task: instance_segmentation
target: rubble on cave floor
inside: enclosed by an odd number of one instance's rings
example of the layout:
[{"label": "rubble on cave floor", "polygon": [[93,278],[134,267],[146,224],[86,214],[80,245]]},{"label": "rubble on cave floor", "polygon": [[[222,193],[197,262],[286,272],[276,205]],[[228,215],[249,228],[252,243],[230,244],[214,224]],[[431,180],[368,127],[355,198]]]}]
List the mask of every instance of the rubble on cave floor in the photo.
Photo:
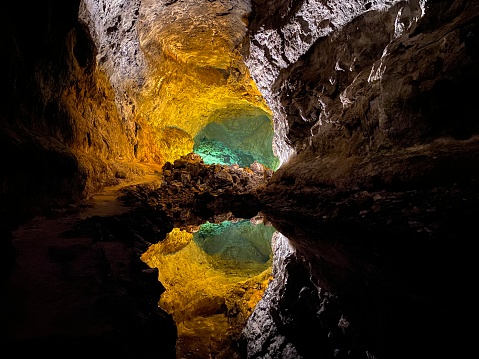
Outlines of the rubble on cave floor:
[{"label": "rubble on cave floor", "polygon": [[180,225],[198,225],[206,221],[217,222],[238,218],[252,218],[262,209],[256,195],[257,190],[264,187],[272,177],[273,171],[256,161],[249,167],[240,167],[236,165],[206,164],[198,154],[190,153],[172,162],[168,162],[163,166],[161,179],[148,183],[123,188],[120,199],[129,205],[142,205],[162,209]]}]

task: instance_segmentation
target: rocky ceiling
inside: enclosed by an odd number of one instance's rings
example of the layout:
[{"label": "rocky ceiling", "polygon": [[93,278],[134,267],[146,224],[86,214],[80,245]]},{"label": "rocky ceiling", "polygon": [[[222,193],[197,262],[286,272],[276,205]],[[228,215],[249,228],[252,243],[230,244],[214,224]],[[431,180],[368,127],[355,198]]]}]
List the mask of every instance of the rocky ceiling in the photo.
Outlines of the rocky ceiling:
[{"label": "rocky ceiling", "polygon": [[196,149],[206,156],[210,152],[211,161],[232,164],[232,161],[222,161],[221,153],[226,151],[233,158],[236,152],[251,159],[240,164],[246,166],[256,160],[276,170],[277,162],[272,151],[273,126],[270,111],[243,61],[240,50],[246,34],[250,7],[246,1],[106,1],[86,0],[81,3],[79,17],[88,27],[98,50],[96,59],[100,67],[106,72],[115,91],[115,99],[124,121],[132,132],[142,131],[151,132],[151,143],[140,143],[138,151],[142,151],[141,147],[148,147],[148,156],[154,156],[162,162],[172,161]]}]

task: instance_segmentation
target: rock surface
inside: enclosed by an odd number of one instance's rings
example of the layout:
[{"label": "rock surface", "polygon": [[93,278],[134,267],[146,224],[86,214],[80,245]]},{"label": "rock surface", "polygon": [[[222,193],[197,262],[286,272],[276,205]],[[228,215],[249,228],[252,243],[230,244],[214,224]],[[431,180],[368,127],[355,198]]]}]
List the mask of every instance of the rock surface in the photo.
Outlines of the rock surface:
[{"label": "rock surface", "polygon": [[[0,99],[4,111],[0,114],[0,148],[2,167],[0,171],[1,187],[1,209],[7,218],[15,217],[16,213],[42,210],[80,200],[104,186],[118,184],[124,179],[146,174],[143,167],[136,165],[133,139],[129,137],[114,102],[115,94],[106,73],[98,66],[95,58],[97,50],[89,31],[78,19],[79,1],[64,2],[54,1],[47,6],[41,1],[26,7],[22,4],[8,3],[4,12],[10,14],[2,23],[0,32],[4,46],[4,54],[1,58],[0,68],[4,90]],[[23,16],[33,20],[25,27],[21,26]]]},{"label": "rock surface", "polygon": [[[283,279],[252,316],[244,332],[250,358],[316,357],[322,349],[324,357],[373,358],[418,358],[438,356],[466,356],[473,352],[473,340],[469,331],[477,297],[469,288],[475,269],[469,233],[476,233],[478,166],[478,122],[470,90],[478,80],[478,3],[462,1],[438,1],[382,2],[387,7],[358,12],[340,13],[334,2],[279,2],[268,8],[269,3],[257,1],[252,8],[258,15],[252,20],[251,45],[248,60],[250,67],[264,65],[258,73],[252,72],[260,88],[271,88],[267,99],[274,113],[277,152],[284,162],[265,188],[260,189],[259,200],[264,206],[264,214],[289,241],[295,253],[277,257],[279,267],[284,262],[303,265],[282,273]],[[308,37],[292,52],[292,38],[286,30],[292,24],[302,23],[302,29],[314,29],[315,23],[304,15],[307,6],[329,8],[323,26],[329,26],[335,14],[346,21],[311,41]],[[335,299],[333,308],[320,306],[328,292]],[[266,35],[277,38],[278,42],[260,42]],[[270,328],[259,336],[256,327]],[[302,340],[313,337],[315,344]],[[356,2],[356,6],[366,6],[366,2]],[[309,304],[298,307],[303,299]],[[270,14],[279,14],[273,22]]]},{"label": "rock surface", "polygon": [[242,168],[236,165],[227,166],[221,165],[209,165],[204,163],[199,155],[191,153],[178,159],[173,163],[167,162],[162,169],[162,180],[154,182],[125,188],[121,197],[124,202],[132,204],[146,203],[150,206],[159,208],[167,212],[170,217],[174,219],[176,227],[185,228],[192,226],[198,226],[207,221],[214,223],[237,218],[251,218],[257,215],[261,210],[261,205],[256,198],[256,191],[260,188],[265,186],[272,175],[273,171],[256,162],[250,167]]},{"label": "rock surface", "polygon": [[[475,352],[473,330],[477,315],[476,273],[474,235],[478,230],[478,122],[474,89],[479,79],[479,10],[477,1],[453,0],[370,1],[254,0],[252,6],[236,1],[69,1],[53,1],[30,4],[7,2],[0,31],[3,48],[0,69],[5,94],[0,99],[3,110],[0,116],[0,196],[2,344],[20,354],[34,345],[38,353],[51,357],[106,355],[174,356],[175,326],[154,304],[161,292],[155,274],[139,260],[139,254],[173,226],[202,222],[254,216],[259,209],[282,234],[275,239],[274,280],[243,331],[243,355],[248,358],[377,358],[471,357]],[[210,101],[226,83],[232,85],[235,104],[214,113],[219,117],[245,110],[250,115],[271,115],[265,104],[270,106],[275,127],[275,150],[283,165],[273,174],[256,165],[240,175],[235,167],[205,165],[193,159],[179,158],[193,142],[192,134],[209,121],[192,123],[189,116],[176,116],[195,130],[190,133],[177,127],[155,128],[137,110],[176,117],[168,91],[188,89],[188,60],[196,60],[195,74],[216,89],[208,93]],[[208,26],[210,20],[234,18],[233,41],[217,36],[228,49],[242,50],[256,83],[251,82],[238,54],[215,66],[197,52],[205,37],[199,36],[185,49],[178,40],[164,45],[161,38],[178,18],[192,35],[197,27],[188,22],[190,4],[195,18]],[[124,195],[137,210],[122,214],[116,204],[100,217],[80,218],[68,211],[58,218],[58,208],[74,209],[85,196],[104,186],[119,184],[151,172],[138,161],[156,161],[156,170],[165,159],[159,148],[169,148],[179,161],[170,163],[159,178]],[[155,76],[142,93],[153,102],[138,103],[133,98],[146,75],[140,68],[147,63]],[[78,10],[87,7],[101,18],[78,17]],[[39,212],[54,218],[26,219]],[[142,60],[137,44],[152,58]],[[182,103],[189,114],[199,108]],[[202,14],[204,4],[217,12]],[[149,22],[168,15],[168,22]],[[103,35],[116,40],[105,45]],[[126,73],[132,82],[119,81]],[[240,40],[248,30],[249,41]],[[169,73],[181,75],[162,80]]]}]

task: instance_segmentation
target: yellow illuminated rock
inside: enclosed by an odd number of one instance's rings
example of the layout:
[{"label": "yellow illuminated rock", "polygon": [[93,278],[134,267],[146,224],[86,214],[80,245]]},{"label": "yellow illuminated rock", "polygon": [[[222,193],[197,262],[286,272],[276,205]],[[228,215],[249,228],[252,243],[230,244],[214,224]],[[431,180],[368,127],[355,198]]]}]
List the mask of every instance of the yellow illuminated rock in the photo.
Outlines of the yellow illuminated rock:
[{"label": "yellow illuminated rock", "polygon": [[[247,319],[262,296],[271,278],[271,256],[264,262],[256,260],[245,260],[244,256],[236,260],[232,257],[226,258],[224,253],[208,254],[193,238],[193,234],[176,228],[161,242],[152,246],[142,255],[142,260],[150,266],[159,270],[159,280],[167,290],[161,295],[159,306],[172,315],[178,329],[178,356],[201,353],[218,357],[229,357],[232,346],[231,342],[239,335]],[[233,244],[229,243],[226,250],[231,250]]]},{"label": "yellow illuminated rock", "polygon": [[[163,161],[172,161],[193,151],[193,139],[208,123],[255,118],[267,116],[271,121],[271,113],[250,75],[238,50],[246,32],[245,18],[249,9],[239,1],[204,3],[187,1],[177,2],[164,8],[161,21],[157,21],[153,18],[144,20],[140,36],[140,45],[148,63],[148,75],[138,102],[138,115],[152,125],[156,144]],[[273,124],[268,131],[273,132]]]}]

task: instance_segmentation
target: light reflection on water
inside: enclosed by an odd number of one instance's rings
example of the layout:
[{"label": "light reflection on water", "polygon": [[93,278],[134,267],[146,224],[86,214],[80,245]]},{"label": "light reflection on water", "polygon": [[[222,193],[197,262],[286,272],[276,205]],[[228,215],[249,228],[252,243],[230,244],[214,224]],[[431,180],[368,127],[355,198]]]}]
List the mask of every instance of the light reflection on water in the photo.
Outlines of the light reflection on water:
[{"label": "light reflection on water", "polygon": [[172,315],[178,328],[177,354],[178,358],[194,355],[198,357],[212,355],[217,358],[232,358],[234,354],[234,341],[239,335],[247,319],[262,296],[271,278],[271,267],[272,261],[271,240],[275,230],[273,226],[246,219],[232,222],[226,221],[217,224],[206,222],[194,233],[175,228],[159,243],[151,246],[141,259],[150,266],[159,270],[159,279],[166,290],[161,296],[159,303],[160,307]]}]

